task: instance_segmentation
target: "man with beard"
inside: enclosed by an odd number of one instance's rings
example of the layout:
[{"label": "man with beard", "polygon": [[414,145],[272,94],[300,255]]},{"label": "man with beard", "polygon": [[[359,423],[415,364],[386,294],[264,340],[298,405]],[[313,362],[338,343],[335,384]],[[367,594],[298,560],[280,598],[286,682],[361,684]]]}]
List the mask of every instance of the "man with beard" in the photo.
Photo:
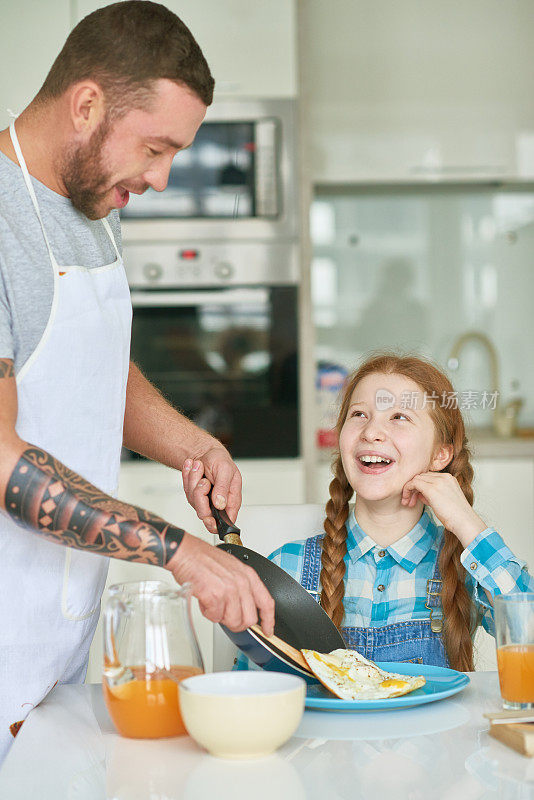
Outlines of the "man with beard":
[{"label": "man with beard", "polygon": [[2,628],[0,639],[0,760],[24,717],[58,683],[83,682],[110,556],[165,567],[180,583],[189,582],[205,616],[239,631],[261,619],[266,634],[273,633],[274,603],[255,572],[230,556],[147,511],[115,500],[121,445],[182,471],[186,495],[210,531],[215,529],[206,494],[213,485],[214,503],[235,518],[241,501],[241,477],[225,447],[170,407],[129,359],[131,304],[120,251],[120,230],[117,209],[127,204],[130,191],[164,190],[175,153],[191,144],[212,100],[213,80],[200,48],[185,25],[162,5],[131,0],[102,8],[82,20],[71,33],[37,96],[6,131],[0,131],[0,509],[0,568]]}]

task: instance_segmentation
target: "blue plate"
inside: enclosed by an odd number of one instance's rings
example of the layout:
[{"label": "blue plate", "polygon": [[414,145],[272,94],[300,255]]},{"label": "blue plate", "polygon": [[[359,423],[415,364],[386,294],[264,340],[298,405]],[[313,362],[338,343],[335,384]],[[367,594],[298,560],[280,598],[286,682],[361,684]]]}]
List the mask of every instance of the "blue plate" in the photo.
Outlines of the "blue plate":
[{"label": "blue plate", "polygon": [[320,684],[307,687],[306,708],[339,711],[353,711],[386,710],[400,708],[407,708],[440,700],[460,692],[470,681],[467,675],[451,669],[435,666],[410,663],[388,662],[377,662],[378,667],[386,671],[405,675],[424,676],[426,681],[424,686],[406,695],[387,699],[369,700],[345,700],[336,697]]}]

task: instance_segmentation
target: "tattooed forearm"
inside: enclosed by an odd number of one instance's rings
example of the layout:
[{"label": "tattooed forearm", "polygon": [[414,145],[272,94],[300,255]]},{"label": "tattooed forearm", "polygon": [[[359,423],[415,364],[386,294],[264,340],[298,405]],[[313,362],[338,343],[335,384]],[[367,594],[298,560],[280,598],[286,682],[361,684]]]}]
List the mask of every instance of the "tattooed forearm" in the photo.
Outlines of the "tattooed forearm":
[{"label": "tattooed forearm", "polygon": [[36,447],[30,447],[23,452],[9,479],[5,496],[5,509],[16,523],[35,530],[51,541],[111,557],[163,566],[172,558],[182,540],[184,531],[166,522],[151,512],[120,502],[105,494],[44,451]]},{"label": "tattooed forearm", "polygon": [[0,378],[8,378],[15,377],[13,362],[11,359],[0,359]]}]

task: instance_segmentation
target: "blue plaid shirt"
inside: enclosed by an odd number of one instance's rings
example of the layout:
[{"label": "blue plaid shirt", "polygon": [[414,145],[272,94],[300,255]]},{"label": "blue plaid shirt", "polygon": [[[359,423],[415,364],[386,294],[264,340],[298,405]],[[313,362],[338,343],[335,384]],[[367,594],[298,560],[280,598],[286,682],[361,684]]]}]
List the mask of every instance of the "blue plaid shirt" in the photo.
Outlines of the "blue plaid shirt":
[{"label": "blue plaid shirt", "polygon": [[[444,527],[435,521],[431,511],[425,508],[421,518],[411,531],[387,547],[380,546],[359,527],[352,510],[347,521],[347,544],[343,627],[377,627],[396,623],[429,618],[429,610],[425,607],[427,580],[432,578]],[[466,571],[466,585],[481,616],[481,623],[488,632],[494,635],[493,610],[485,591],[492,597],[500,593],[534,591],[534,580],[528,573],[525,562],[516,557],[493,528],[485,528],[462,553],[461,561]],[[302,575],[305,539],[285,544],[268,557],[300,583]],[[435,618],[441,613],[436,611]]]},{"label": "blue plaid shirt", "polygon": [[[380,546],[359,527],[352,509],[347,520],[347,553],[344,559],[346,565],[343,627],[376,627],[419,619],[428,619],[430,612],[425,606],[427,595],[427,580],[433,577],[444,527],[436,522],[431,511],[426,507],[421,518],[411,531],[387,547]],[[500,593],[534,591],[534,580],[527,571],[525,562],[515,556],[494,528],[485,528],[462,553],[461,561],[466,571],[466,583],[483,626],[494,637],[493,610],[485,591],[492,597]],[[297,581],[301,583],[306,539],[285,544],[270,555],[269,559],[281,567]],[[252,666],[244,655],[239,652],[236,669],[246,669]],[[437,618],[443,613],[437,608],[432,617]]]}]

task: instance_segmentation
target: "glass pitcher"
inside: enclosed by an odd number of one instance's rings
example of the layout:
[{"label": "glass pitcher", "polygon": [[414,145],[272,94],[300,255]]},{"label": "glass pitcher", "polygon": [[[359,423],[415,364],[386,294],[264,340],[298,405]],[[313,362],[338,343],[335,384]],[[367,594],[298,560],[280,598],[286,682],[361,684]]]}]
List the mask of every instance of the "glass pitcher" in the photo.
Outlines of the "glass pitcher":
[{"label": "glass pitcher", "polygon": [[159,581],[144,581],[110,585],[103,619],[104,651],[103,692],[108,711],[120,735],[135,738],[157,738],[181,735],[186,732],[181,718],[178,695],[178,684],[183,678],[204,672],[202,658],[191,617],[190,588],[188,584],[176,588]]}]

